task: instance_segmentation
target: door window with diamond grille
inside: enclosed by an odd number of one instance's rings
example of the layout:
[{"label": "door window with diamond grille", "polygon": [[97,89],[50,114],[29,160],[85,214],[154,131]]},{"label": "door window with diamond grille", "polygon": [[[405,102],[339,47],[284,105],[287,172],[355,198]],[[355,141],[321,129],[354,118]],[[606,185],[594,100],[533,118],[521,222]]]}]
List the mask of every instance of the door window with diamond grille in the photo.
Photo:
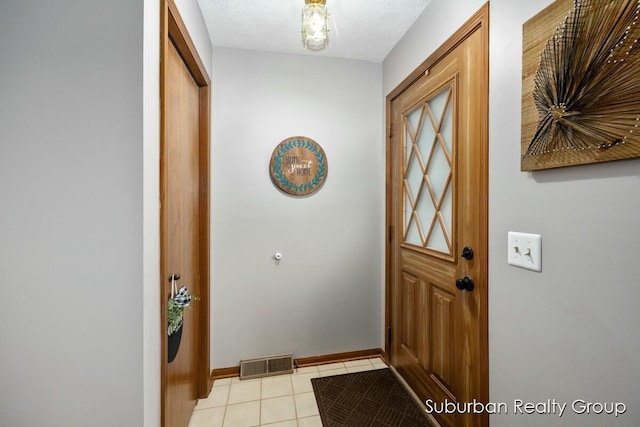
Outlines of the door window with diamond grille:
[{"label": "door window with diamond grille", "polygon": [[453,257],[454,228],[453,219],[454,186],[452,181],[454,166],[454,110],[454,86],[452,82],[403,115],[404,133],[404,157],[403,180],[404,208],[404,243]]}]

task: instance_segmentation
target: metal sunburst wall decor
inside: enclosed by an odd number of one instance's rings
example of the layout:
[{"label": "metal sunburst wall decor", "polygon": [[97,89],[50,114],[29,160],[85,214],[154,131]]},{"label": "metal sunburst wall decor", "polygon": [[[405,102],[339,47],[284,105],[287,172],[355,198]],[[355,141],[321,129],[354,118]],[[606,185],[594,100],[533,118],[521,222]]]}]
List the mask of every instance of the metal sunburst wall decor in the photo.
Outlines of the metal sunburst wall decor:
[{"label": "metal sunburst wall decor", "polygon": [[[557,1],[523,26],[523,117],[521,170],[532,170],[606,161],[640,156],[640,0],[577,0],[573,1]],[[551,38],[543,37],[543,31],[550,31]],[[537,51],[539,64],[533,63]]]}]

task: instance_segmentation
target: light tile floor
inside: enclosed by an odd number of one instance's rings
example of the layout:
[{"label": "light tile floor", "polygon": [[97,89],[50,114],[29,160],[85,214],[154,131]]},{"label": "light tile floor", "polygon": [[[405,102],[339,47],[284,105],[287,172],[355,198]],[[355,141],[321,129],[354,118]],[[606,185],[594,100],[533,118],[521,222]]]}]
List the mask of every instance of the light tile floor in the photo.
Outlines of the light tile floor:
[{"label": "light tile floor", "polygon": [[379,358],[373,358],[308,367],[299,368],[293,374],[241,381],[237,377],[215,381],[209,397],[198,401],[188,427],[249,427],[260,426],[283,427],[322,427],[318,409],[311,383],[312,378],[385,368],[388,366]]}]

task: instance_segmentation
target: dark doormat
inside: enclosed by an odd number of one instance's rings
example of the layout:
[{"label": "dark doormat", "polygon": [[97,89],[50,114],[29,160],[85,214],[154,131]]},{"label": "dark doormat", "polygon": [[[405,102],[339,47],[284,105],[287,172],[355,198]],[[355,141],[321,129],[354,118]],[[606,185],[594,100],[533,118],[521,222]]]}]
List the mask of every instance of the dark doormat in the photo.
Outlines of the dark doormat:
[{"label": "dark doormat", "polygon": [[378,427],[397,427],[430,426],[423,408],[419,407],[400,383],[389,368],[370,371],[311,379],[322,422],[324,427],[363,427],[367,426]]}]

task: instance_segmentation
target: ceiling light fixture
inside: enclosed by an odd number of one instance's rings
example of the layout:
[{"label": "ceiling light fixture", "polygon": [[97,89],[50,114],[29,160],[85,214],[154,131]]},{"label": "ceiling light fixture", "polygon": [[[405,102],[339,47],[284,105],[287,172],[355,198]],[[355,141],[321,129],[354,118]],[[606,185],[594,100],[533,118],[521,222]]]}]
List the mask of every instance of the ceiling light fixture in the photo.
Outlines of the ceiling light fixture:
[{"label": "ceiling light fixture", "polygon": [[302,41],[304,46],[310,50],[322,50],[328,46],[328,13],[326,7],[326,0],[305,0],[305,5],[302,12]]}]

